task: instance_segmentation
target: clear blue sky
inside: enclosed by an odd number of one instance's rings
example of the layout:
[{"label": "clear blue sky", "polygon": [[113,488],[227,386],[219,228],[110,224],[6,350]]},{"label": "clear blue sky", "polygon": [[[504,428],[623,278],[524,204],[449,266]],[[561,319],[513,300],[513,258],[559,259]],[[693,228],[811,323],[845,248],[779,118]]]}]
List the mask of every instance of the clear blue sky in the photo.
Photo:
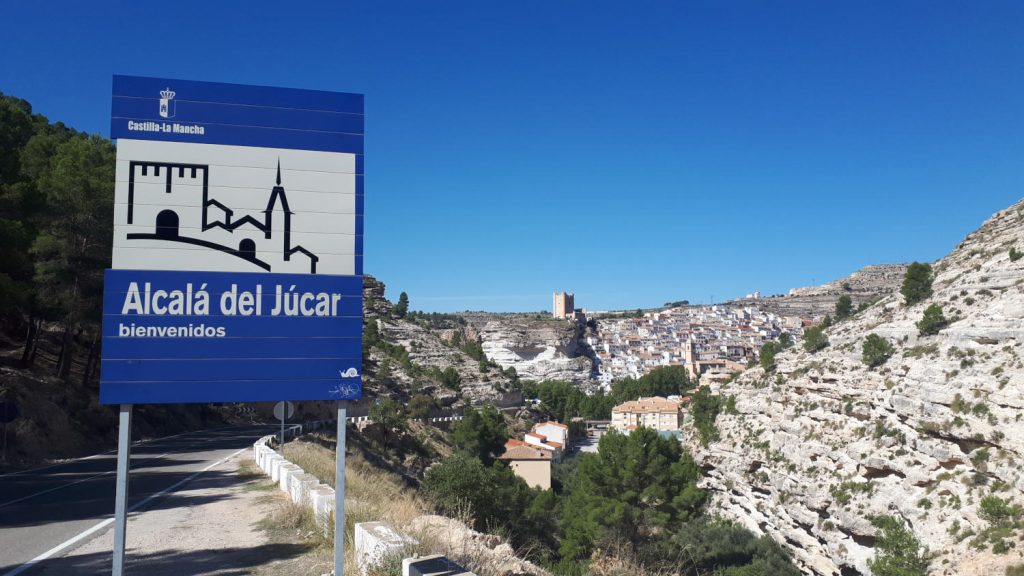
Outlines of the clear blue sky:
[{"label": "clear blue sky", "polygon": [[601,2],[580,0],[508,2],[174,2],[7,2],[0,20],[0,91],[28,99],[39,113],[86,131],[107,134],[112,73],[121,73],[366,93],[366,271],[386,281],[390,297],[407,290],[413,308],[432,310],[537,310],[550,308],[552,290],[575,290],[577,306],[599,309],[648,307],[679,299],[719,300],[759,289],[767,294],[842,276],[866,264],[940,258],[990,215],[1024,196],[1024,2],[812,2]]}]

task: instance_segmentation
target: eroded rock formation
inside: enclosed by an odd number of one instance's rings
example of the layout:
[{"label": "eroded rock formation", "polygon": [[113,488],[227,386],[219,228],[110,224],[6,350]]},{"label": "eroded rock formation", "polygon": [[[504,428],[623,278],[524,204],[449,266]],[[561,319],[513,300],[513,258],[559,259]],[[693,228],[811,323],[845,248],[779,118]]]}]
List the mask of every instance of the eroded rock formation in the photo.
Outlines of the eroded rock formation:
[{"label": "eroded rock formation", "polygon": [[[736,413],[721,414],[716,421],[721,439],[704,448],[689,438],[695,456],[708,473],[706,485],[714,494],[714,508],[759,533],[767,533],[788,548],[805,572],[822,575],[868,574],[876,536],[869,519],[873,514],[903,518],[919,540],[936,555],[931,564],[934,575],[1003,574],[1006,567],[1024,563],[1023,530],[1011,527],[999,546],[992,537],[993,522],[979,511],[982,498],[995,496],[1011,506],[1024,502],[1024,412],[1024,259],[1011,260],[1011,249],[1024,252],[1024,201],[992,217],[935,266],[934,294],[924,302],[908,307],[898,292],[827,331],[830,346],[812,355],[798,346],[778,356],[774,372],[754,368],[716,391],[736,398]],[[884,337],[894,348],[894,354],[881,367],[868,368],[862,360],[862,344],[870,333]],[[930,304],[939,304],[950,324],[935,335],[921,336],[916,324]]]}]

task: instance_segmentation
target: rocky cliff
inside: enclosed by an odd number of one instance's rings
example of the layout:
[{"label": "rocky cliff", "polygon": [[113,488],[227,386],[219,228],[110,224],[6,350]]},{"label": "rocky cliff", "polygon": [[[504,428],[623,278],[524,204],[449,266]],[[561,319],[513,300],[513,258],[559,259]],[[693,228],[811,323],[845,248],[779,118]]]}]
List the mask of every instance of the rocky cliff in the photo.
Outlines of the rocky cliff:
[{"label": "rocky cliff", "polygon": [[505,314],[465,313],[460,316],[466,320],[480,340],[486,357],[505,368],[513,367],[521,378],[538,381],[549,380],[562,380],[579,383],[590,380],[592,367],[591,355],[583,338],[585,327],[584,323],[556,319],[537,314]]},{"label": "rocky cliff", "polygon": [[[364,278],[364,311],[367,323],[375,323],[383,345],[372,347],[369,351],[369,361],[365,367],[367,377],[364,381],[368,397],[363,404],[367,404],[380,396],[391,396],[406,400],[413,395],[421,393],[432,396],[443,406],[468,403],[475,404],[486,402],[508,403],[521,396],[513,390],[512,379],[495,366],[488,366],[471,357],[457,342],[476,337],[471,328],[453,316],[442,317],[433,322],[412,317],[396,318],[393,313],[393,306],[385,297],[385,283],[367,274]],[[433,368],[439,370],[454,369],[458,374],[458,384],[454,387],[441,385],[427,372]]]},{"label": "rocky cliff", "polygon": [[[706,484],[719,511],[759,533],[767,533],[788,548],[806,573],[825,575],[868,574],[877,534],[868,519],[875,514],[899,518],[933,554],[932,574],[1003,574],[1006,567],[1024,563],[1024,531],[1019,504],[1024,502],[1024,421],[1024,262],[1015,251],[1024,251],[1024,201],[992,217],[937,265],[933,296],[909,308],[899,294],[891,294],[859,314],[828,329],[829,347],[812,354],[797,346],[779,355],[775,372],[752,369],[717,391],[734,397],[736,410],[717,417],[720,439],[705,448],[690,437],[695,456],[708,473]],[[862,360],[862,343],[871,332],[885,338],[895,350],[882,366],[869,369]],[[930,304],[940,304],[950,323],[936,335],[921,336],[915,324]]]},{"label": "rocky cliff", "polygon": [[836,301],[843,295],[849,295],[855,307],[865,302],[870,303],[884,296],[897,293],[907,268],[907,264],[887,264],[867,266],[846,277],[817,286],[796,288],[785,295],[733,300],[726,304],[747,306],[754,305],[763,310],[784,316],[790,316],[804,318],[821,318],[828,314],[834,314]]}]

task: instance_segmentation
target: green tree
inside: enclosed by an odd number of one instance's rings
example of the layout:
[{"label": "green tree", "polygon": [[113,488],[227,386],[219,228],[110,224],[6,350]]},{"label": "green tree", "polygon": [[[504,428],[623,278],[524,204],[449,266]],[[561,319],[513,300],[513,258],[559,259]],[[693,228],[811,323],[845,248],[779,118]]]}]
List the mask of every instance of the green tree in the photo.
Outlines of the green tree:
[{"label": "green tree", "polygon": [[476,530],[486,531],[510,525],[523,515],[532,498],[529,488],[504,465],[489,467],[469,454],[457,453],[430,468],[425,475],[422,487],[424,494],[440,513],[457,518],[470,517]]},{"label": "green tree", "polygon": [[691,389],[691,385],[688,374],[685,368],[680,366],[663,366],[654,369],[638,379],[627,378],[612,383],[612,395],[618,403],[636,399],[642,397],[675,395],[682,394]]},{"label": "green tree", "polygon": [[726,405],[726,398],[718,395],[713,395],[708,388],[701,386],[693,395],[690,402],[690,412],[696,429],[703,445],[707,446],[711,442],[719,439],[719,433],[715,423],[718,416]]},{"label": "green tree", "polygon": [[806,329],[804,335],[804,349],[808,352],[813,353],[825,348],[830,344],[826,334],[824,332],[824,327],[819,325]]},{"label": "green tree", "polygon": [[0,91],[0,186],[14,183],[20,179],[21,159],[22,150],[34,133],[34,121],[31,105],[25,100],[4,95]]},{"label": "green tree", "polygon": [[409,417],[419,420],[427,420],[435,406],[434,398],[423,394],[419,394],[412,397],[408,404],[408,411]]},{"label": "green tree", "polygon": [[885,363],[893,355],[893,348],[889,342],[884,338],[871,332],[865,339],[862,348],[862,361],[871,368],[876,367]]},{"label": "green tree", "polygon": [[501,462],[487,467],[479,460],[467,454],[458,453],[428,469],[422,485],[422,493],[438,512],[458,519],[468,518],[475,530],[506,534],[515,548],[534,559],[549,558],[556,546],[557,527],[554,523],[554,515],[557,511],[558,499],[554,492],[530,489],[522,479],[515,476],[509,468]]},{"label": "green tree", "polygon": [[572,384],[562,381],[545,381],[540,383],[528,382],[524,387],[524,394],[528,397],[537,398],[541,400],[540,408],[549,418],[567,423],[574,417],[581,417],[592,420],[607,420],[611,418],[611,410],[618,402],[611,396],[606,395],[601,391],[588,395]]},{"label": "green tree", "polygon": [[35,261],[35,282],[40,300],[45,301],[62,324],[63,338],[57,374],[65,380],[69,377],[72,362],[75,330],[84,322],[96,327],[101,319],[103,271],[109,267],[113,232],[111,214],[113,209],[114,149],[111,142],[100,137],[79,135],[59,145],[50,163],[49,169],[40,176],[38,186],[45,195],[50,217],[35,239],[32,250]]},{"label": "green tree", "polygon": [[501,413],[494,406],[486,406],[479,409],[470,406],[465,408],[463,419],[455,424],[450,433],[450,441],[459,450],[479,459],[486,465],[493,463],[494,459],[502,453],[504,445],[509,437],[507,426]]},{"label": "green tree", "polygon": [[932,295],[932,268],[929,264],[914,262],[908,268],[901,288],[901,292],[905,299],[907,306],[911,306],[926,299]]},{"label": "green tree", "polygon": [[388,440],[392,433],[396,432],[400,434],[407,429],[407,419],[402,405],[390,398],[378,399],[370,408],[369,413],[369,417],[373,422],[382,426],[384,433],[384,447],[387,448],[388,444]]},{"label": "green tree", "polygon": [[927,550],[922,550],[920,543],[912,532],[906,528],[902,522],[891,516],[877,516],[871,519],[872,525],[876,528],[875,557],[867,562],[874,576],[926,576],[928,572]]},{"label": "green tree", "polygon": [[792,563],[786,551],[769,536],[758,537],[741,526],[725,520],[701,518],[684,524],[662,543],[644,549],[641,558],[645,566],[661,573],[678,573],[679,564],[686,570],[682,574],[692,575],[739,576],[799,576],[800,572]]},{"label": "green tree", "polygon": [[461,377],[457,370],[451,366],[447,366],[441,373],[441,383],[446,387],[457,392],[461,392]]},{"label": "green tree", "polygon": [[401,292],[397,303],[392,309],[392,315],[396,318],[400,319],[405,317],[408,311],[409,303],[409,298],[406,292]]},{"label": "green tree", "polygon": [[948,320],[944,317],[942,307],[937,304],[931,304],[924,312],[921,320],[916,323],[920,335],[924,336],[937,334],[940,330],[948,325]]},{"label": "green tree", "polygon": [[759,354],[759,361],[761,366],[767,371],[773,370],[775,367],[775,355],[782,350],[782,344],[775,342],[766,342],[761,348]]},{"label": "green tree", "polygon": [[837,320],[842,320],[850,317],[853,313],[854,308],[851,297],[844,294],[837,300],[835,307],[835,316]]},{"label": "green tree", "polygon": [[794,344],[792,335],[787,332],[783,332],[779,335],[778,342],[782,350],[783,349],[788,349]]},{"label": "green tree", "polygon": [[700,515],[707,496],[697,485],[701,471],[687,452],[682,451],[677,441],[661,437],[652,429],[641,427],[628,436],[610,432],[601,438],[598,454],[583,454],[578,457],[578,464],[563,509],[562,524],[564,533],[560,547],[561,556],[572,561],[588,557],[593,547],[610,537],[636,543],[640,534],[660,529],[670,529]]}]

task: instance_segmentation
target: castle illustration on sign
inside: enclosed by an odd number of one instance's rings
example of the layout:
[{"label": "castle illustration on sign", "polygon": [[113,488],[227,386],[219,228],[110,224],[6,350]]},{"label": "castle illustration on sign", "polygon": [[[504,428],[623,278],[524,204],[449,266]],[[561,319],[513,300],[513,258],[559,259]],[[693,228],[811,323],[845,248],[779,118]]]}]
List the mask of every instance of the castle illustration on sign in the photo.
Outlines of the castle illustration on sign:
[{"label": "castle illustration on sign", "polygon": [[[278,161],[276,183],[271,190],[261,217],[246,215],[237,218],[233,209],[210,197],[209,184],[210,165],[132,160],[129,166],[127,210],[127,225],[154,225],[154,233],[127,233],[127,240],[154,240],[188,244],[227,253],[250,263],[266,271],[306,273],[316,274],[318,256],[301,246],[292,246],[292,212],[289,207],[285,189],[282,185],[280,160]],[[197,194],[201,194],[201,203],[194,202]]]}]

